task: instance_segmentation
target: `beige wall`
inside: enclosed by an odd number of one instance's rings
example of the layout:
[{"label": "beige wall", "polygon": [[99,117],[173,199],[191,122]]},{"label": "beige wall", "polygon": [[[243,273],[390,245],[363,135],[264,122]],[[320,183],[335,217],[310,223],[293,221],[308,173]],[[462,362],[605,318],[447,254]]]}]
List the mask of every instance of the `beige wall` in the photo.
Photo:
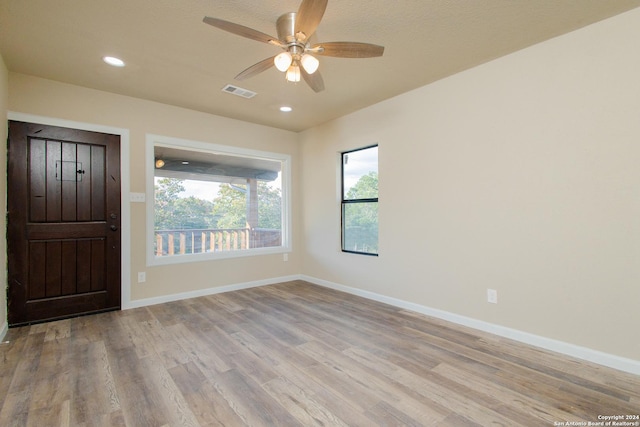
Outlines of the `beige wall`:
[{"label": "beige wall", "polygon": [[[20,74],[9,73],[9,108],[12,113],[20,113],[129,130],[130,140],[130,192],[145,192],[145,137],[147,133],[185,139],[287,154],[292,156],[293,170],[293,198],[298,200],[301,189],[297,186],[298,154],[297,134],[289,132],[161,104],[37,78]],[[269,255],[164,266],[146,267],[145,262],[145,203],[131,203],[131,299],[136,300],[179,293],[194,292],[209,288],[266,280],[300,274],[301,245],[294,236],[300,236],[297,206],[293,210],[293,251],[289,256],[288,262],[283,262],[283,255]],[[137,272],[146,271],[146,283],[137,284]]]},{"label": "beige wall", "polygon": [[[0,334],[6,324],[7,315],[6,312],[6,301],[7,267],[6,234],[6,215],[2,214],[0,217],[0,284],[2,284],[2,291],[0,291]],[[6,212],[6,156],[7,126],[3,124],[0,128],[0,212]],[[8,106],[8,71],[4,63],[2,56],[0,54],[0,117],[6,118]]]},{"label": "beige wall", "polygon": [[[640,315],[640,132],[640,9],[526,49],[301,133],[304,191],[302,196],[305,254],[302,271],[311,277],[442,310],[462,316],[631,359],[640,360]],[[340,253],[337,152],[379,143],[380,209],[380,254],[379,258]],[[498,305],[486,303],[487,287],[498,290]]]}]

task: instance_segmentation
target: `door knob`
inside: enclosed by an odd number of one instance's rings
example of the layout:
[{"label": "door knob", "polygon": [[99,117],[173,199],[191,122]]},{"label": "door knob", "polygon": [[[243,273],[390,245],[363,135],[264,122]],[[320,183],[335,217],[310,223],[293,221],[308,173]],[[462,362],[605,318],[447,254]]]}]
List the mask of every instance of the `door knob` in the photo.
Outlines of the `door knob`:
[{"label": "door knob", "polygon": [[118,227],[115,225],[111,225],[110,228],[113,232],[114,231],[118,230]]}]

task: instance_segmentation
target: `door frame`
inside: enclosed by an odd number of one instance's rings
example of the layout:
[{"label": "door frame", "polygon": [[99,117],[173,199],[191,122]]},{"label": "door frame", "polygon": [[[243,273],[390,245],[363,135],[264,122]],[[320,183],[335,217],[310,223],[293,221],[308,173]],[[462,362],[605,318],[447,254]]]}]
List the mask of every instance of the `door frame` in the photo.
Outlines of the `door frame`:
[{"label": "door frame", "polygon": [[[120,228],[121,232],[121,310],[132,308],[131,301],[131,220],[130,197],[130,144],[129,129],[74,121],[9,111],[7,115],[7,121],[11,120],[53,126],[71,128],[81,130],[120,135],[120,148],[121,220]],[[0,319],[6,325],[7,319]]]}]

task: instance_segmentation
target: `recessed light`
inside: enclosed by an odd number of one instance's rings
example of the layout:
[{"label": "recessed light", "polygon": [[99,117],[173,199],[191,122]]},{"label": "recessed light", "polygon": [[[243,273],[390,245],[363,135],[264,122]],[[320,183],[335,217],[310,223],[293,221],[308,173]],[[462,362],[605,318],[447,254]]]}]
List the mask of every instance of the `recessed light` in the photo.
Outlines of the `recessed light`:
[{"label": "recessed light", "polygon": [[182,161],[181,163],[184,165],[189,165],[189,161]]},{"label": "recessed light", "polygon": [[283,112],[290,112],[292,111],[292,107],[288,106],[282,106],[281,108],[280,106],[280,111]]},{"label": "recessed light", "polygon": [[109,56],[106,56],[102,58],[104,62],[112,66],[119,67],[124,67],[125,65],[124,61],[118,58]]}]

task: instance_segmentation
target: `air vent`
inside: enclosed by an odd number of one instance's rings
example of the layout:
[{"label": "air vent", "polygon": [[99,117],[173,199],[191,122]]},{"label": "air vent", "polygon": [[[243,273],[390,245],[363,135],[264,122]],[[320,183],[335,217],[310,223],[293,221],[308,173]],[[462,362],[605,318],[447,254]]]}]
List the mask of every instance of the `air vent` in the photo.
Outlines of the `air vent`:
[{"label": "air vent", "polygon": [[228,84],[221,90],[224,92],[230,93],[248,99],[253,97],[258,93],[242,88],[229,84]]}]

